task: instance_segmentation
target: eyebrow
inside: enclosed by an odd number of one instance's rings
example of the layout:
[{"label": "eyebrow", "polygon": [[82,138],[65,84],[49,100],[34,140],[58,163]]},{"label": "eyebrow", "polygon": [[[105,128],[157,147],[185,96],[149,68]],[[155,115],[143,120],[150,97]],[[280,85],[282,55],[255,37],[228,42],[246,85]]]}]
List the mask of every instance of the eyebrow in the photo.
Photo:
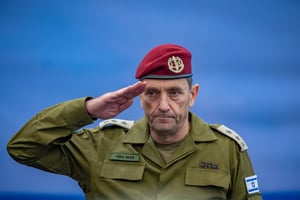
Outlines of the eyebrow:
[{"label": "eyebrow", "polygon": [[149,86],[151,87],[146,87],[145,91],[149,91],[153,90],[160,91],[162,89],[167,91],[174,90],[178,90],[183,91],[185,90],[181,87],[177,86],[172,86],[165,88],[157,87]]}]

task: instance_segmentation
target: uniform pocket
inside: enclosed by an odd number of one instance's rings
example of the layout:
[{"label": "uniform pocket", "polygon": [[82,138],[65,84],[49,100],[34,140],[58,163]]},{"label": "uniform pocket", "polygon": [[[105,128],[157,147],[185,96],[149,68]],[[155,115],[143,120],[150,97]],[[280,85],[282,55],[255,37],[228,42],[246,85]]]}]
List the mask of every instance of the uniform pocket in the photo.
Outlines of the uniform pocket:
[{"label": "uniform pocket", "polygon": [[142,180],[145,168],[145,163],[122,162],[113,161],[115,162],[108,161],[104,161],[100,174],[100,176],[104,178],[117,179],[130,180],[135,181]]},{"label": "uniform pocket", "polygon": [[203,169],[197,168],[187,168],[186,170],[185,183],[186,185],[195,186],[210,186],[221,187],[227,190],[228,190],[230,183],[230,175],[220,171],[214,170]]}]

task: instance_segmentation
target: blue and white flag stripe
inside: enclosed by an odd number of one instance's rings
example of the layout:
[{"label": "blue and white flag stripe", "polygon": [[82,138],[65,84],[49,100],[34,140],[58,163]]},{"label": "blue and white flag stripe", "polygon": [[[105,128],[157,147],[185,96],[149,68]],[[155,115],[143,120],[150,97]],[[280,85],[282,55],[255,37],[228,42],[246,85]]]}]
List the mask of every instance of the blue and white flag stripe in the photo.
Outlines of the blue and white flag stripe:
[{"label": "blue and white flag stripe", "polygon": [[257,175],[253,175],[255,176],[246,177],[245,180],[245,182],[248,194],[250,194],[254,193],[259,192],[258,182]]}]

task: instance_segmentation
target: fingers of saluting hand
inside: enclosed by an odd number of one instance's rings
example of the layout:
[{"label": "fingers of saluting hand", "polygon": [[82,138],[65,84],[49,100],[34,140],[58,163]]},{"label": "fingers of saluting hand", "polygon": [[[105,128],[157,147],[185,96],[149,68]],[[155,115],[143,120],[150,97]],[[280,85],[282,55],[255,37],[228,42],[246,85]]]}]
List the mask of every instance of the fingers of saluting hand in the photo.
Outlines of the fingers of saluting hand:
[{"label": "fingers of saluting hand", "polygon": [[140,81],[136,83],[127,87],[121,89],[115,92],[115,96],[116,98],[121,97],[121,99],[124,98],[128,100],[132,99],[137,96],[141,94],[145,89],[146,85],[146,83]]},{"label": "fingers of saluting hand", "polygon": [[90,100],[86,102],[86,108],[92,117],[98,118],[105,119],[116,116],[117,115],[124,110],[131,106],[132,103],[134,98],[139,95],[145,90],[146,84],[145,82],[140,82],[140,81],[132,85],[118,90],[113,92],[107,93],[101,96],[94,99],[90,99]]},{"label": "fingers of saluting hand", "polygon": [[134,84],[116,91],[114,92],[109,93],[111,99],[107,98],[106,104],[114,104],[115,109],[117,107],[119,112],[121,112],[131,106],[135,97],[139,95],[145,90],[146,84],[145,82],[138,82]]}]

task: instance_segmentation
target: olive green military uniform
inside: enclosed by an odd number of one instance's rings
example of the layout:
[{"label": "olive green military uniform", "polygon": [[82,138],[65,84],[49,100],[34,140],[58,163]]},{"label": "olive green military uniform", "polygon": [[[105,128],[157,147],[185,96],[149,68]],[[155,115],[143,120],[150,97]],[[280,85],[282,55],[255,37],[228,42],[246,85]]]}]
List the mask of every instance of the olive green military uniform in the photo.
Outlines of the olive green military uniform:
[{"label": "olive green military uniform", "polygon": [[105,121],[95,128],[78,130],[82,127],[93,122],[85,109],[84,103],[85,99],[83,98],[66,102],[46,109],[38,114],[25,125],[8,143],[8,150],[11,156],[18,162],[44,170],[69,176],[78,181],[87,199],[123,199],[152,200],[215,199],[231,199],[235,200],[246,199],[259,200],[261,196],[258,190],[253,193],[248,191],[245,180],[249,177],[255,176],[244,143],[230,138],[217,126],[210,126],[190,112],[191,127],[189,133],[179,145],[174,153],[167,162],[161,156],[149,134],[146,120],[143,118],[132,125],[130,121]]}]

